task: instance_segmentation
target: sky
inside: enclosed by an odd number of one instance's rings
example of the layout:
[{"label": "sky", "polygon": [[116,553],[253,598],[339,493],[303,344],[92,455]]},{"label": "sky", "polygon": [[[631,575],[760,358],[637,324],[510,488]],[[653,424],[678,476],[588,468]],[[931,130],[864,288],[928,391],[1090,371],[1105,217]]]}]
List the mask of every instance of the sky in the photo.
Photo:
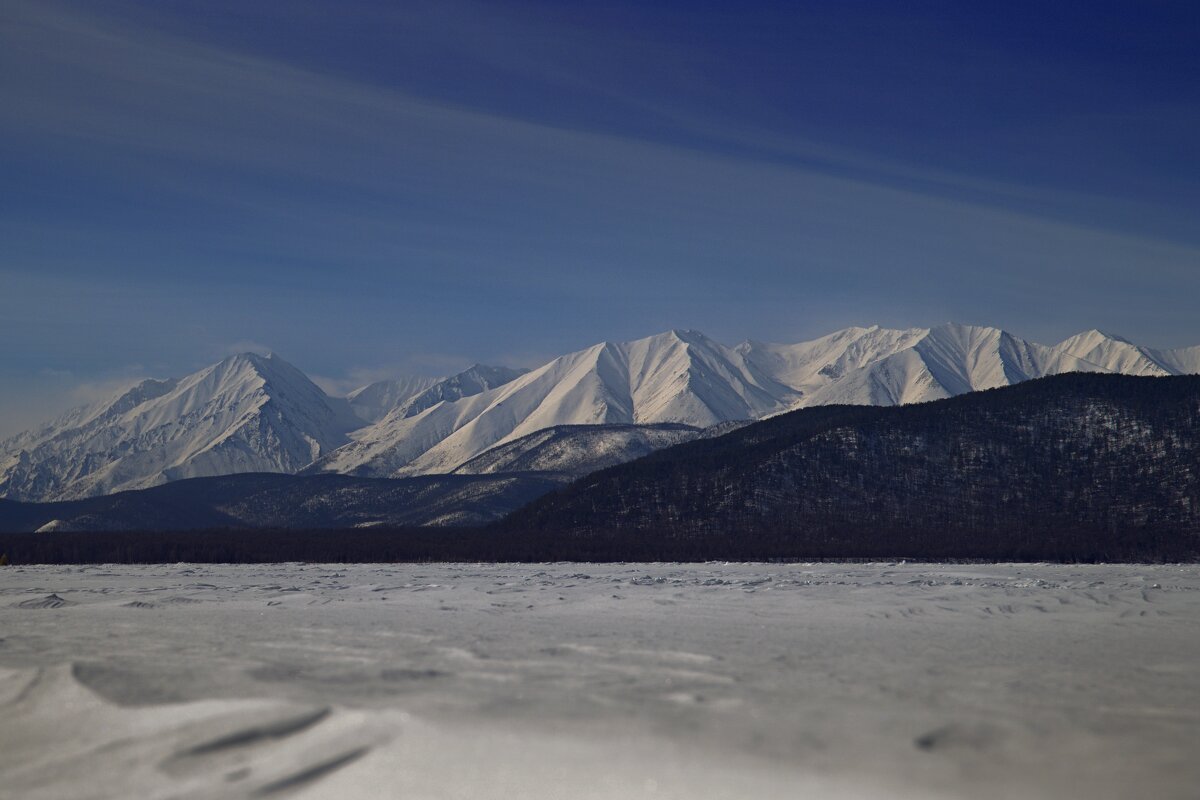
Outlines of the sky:
[{"label": "sky", "polygon": [[334,391],[396,374],[446,374],[475,362],[530,366],[603,340],[628,340],[674,328],[700,329],[719,341],[802,341],[848,325],[923,326],[949,321],[997,326],[1046,344],[1094,327],[1163,348],[1200,342],[1200,4],[1193,2],[899,2],[563,2],[307,0],[4,0],[0,22],[0,437],[143,376],[181,376],[238,350],[275,351]]}]

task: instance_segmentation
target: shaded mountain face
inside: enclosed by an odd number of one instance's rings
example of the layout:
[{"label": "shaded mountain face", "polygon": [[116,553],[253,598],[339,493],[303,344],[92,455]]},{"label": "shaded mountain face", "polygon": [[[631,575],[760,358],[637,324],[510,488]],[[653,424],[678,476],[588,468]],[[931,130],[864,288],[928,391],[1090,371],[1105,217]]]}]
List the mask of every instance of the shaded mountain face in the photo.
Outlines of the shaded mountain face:
[{"label": "shaded mountain face", "polygon": [[32,504],[0,499],[0,532],[54,531],[169,531],[214,528],[280,528],[303,529],[425,525],[477,525],[491,522],[562,484],[559,480],[538,476],[431,476],[397,480],[352,478],[345,476],[302,476],[256,473],[181,480],[157,487],[71,501]]},{"label": "shaded mountain face", "polygon": [[6,454],[0,466],[0,495],[15,499],[71,499],[154,485],[183,478],[251,472],[294,472],[348,441],[347,433],[361,425],[344,399],[328,397],[300,371],[278,357],[242,353],[178,381],[143,383],[95,409],[67,416],[62,425],[40,431],[38,436]]},{"label": "shaded mountain face", "polygon": [[827,407],[805,409],[747,426],[720,438],[683,444],[592,475],[515,513],[503,523],[508,529],[572,536],[592,536],[624,531],[667,539],[735,535],[770,537],[815,556],[832,546],[834,555],[994,556],[997,543],[1096,542],[1115,548],[1165,541],[1175,554],[1200,550],[1200,377],[1141,378],[1124,376],[1072,374],[921,405],[895,408]]},{"label": "shaded mountain face", "polygon": [[457,468],[454,474],[548,473],[568,479],[575,479],[604,468],[634,460],[666,447],[697,439],[705,435],[705,429],[679,424],[666,423],[655,425],[580,425],[558,426],[533,433],[485,452]]}]

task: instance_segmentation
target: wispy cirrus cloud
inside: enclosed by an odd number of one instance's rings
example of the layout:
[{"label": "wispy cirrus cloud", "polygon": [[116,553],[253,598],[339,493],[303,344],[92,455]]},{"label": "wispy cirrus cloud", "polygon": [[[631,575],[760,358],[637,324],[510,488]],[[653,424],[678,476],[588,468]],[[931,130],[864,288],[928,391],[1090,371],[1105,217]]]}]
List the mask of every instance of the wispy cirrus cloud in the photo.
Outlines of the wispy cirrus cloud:
[{"label": "wispy cirrus cloud", "polygon": [[[997,178],[882,154],[714,112],[702,102],[704,87],[688,87],[697,49],[648,34],[621,53],[632,72],[652,64],[676,64],[686,92],[638,91],[637,75],[607,81],[612,40],[585,19],[540,21],[496,6],[433,3],[379,11],[363,23],[398,32],[405,68],[433,64],[450,73],[467,58],[504,78],[463,92],[454,87],[373,80],[314,61],[223,42],[160,19],[150,6],[10,1],[0,13],[0,159],[9,181],[0,203],[0,335],[10,347],[0,367],[0,395],[17,396],[38,368],[69,369],[83,381],[136,359],[165,374],[183,374],[225,354],[230,342],[268,342],[286,358],[340,386],[369,374],[446,373],[475,361],[513,364],[513,352],[540,360],[605,339],[629,339],[671,327],[698,327],[720,339],[803,339],[852,322],[912,326],[956,318],[1004,325],[1033,338],[1052,340],[1097,324],[1160,344],[1187,344],[1195,313],[1186,299],[1200,294],[1200,253],[1182,225],[1150,224],[1188,211],[1070,187]],[[499,102],[487,89],[508,82],[556,88],[534,100],[576,97],[571,110],[546,102]],[[604,114],[587,115],[587,104],[604,101]],[[306,4],[294,12],[319,15],[322,7]]]}]

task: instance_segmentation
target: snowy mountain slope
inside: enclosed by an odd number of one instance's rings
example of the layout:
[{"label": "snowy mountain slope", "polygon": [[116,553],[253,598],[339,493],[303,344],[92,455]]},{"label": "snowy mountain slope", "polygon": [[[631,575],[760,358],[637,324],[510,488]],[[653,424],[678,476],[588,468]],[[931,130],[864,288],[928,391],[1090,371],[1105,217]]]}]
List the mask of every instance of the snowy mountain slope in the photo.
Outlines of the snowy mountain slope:
[{"label": "snowy mountain slope", "polygon": [[1138,346],[1125,339],[1107,334],[1097,330],[1091,330],[1069,338],[1057,345],[1056,349],[1076,356],[1098,365],[1107,371],[1125,374],[1154,376],[1192,374],[1200,373],[1200,346],[1175,349],[1155,349]]},{"label": "snowy mountain slope", "polygon": [[623,344],[604,343],[559,358],[504,385],[458,401],[442,403],[409,418],[395,412],[357,435],[354,442],[321,461],[317,470],[379,476],[448,472],[496,445],[557,425],[626,424],[677,422],[702,427],[729,420],[755,418],[783,410],[799,396],[791,389],[754,369],[740,353],[693,331],[674,331]]},{"label": "snowy mountain slope", "polygon": [[759,369],[802,395],[795,407],[833,404],[892,405],[937,399],[986,388],[992,388],[1065,371],[1096,371],[1100,368],[1077,356],[1022,340],[996,328],[949,324],[927,329],[848,328],[813,341],[796,344],[767,344],[749,341],[737,347]]},{"label": "snowy mountain slope", "polygon": [[813,388],[799,405],[804,406],[838,404],[871,405],[897,405],[945,398],[969,392],[1009,385],[1038,377],[1076,371],[1094,372],[1107,370],[1078,357],[1043,345],[1027,342],[995,328],[950,324],[905,334],[916,334],[903,340],[904,347],[891,354],[846,371],[822,386]]},{"label": "snowy mountain slope", "polygon": [[750,363],[782,383],[805,395],[840,379],[854,371],[911,347],[929,332],[925,329],[892,330],[875,327],[868,328],[856,327],[844,329],[812,341],[795,344],[775,344],[747,341],[737,347]]},{"label": "snowy mountain slope", "polygon": [[0,442],[0,454],[8,454],[31,449],[65,429],[85,426],[101,418],[114,418],[143,402],[171,391],[178,382],[174,380],[164,380],[146,379],[135,383],[117,392],[106,400],[77,407],[69,410],[57,418],[34,429],[16,435]]},{"label": "snowy mountain slope", "polygon": [[357,389],[346,397],[355,413],[367,424],[378,422],[394,410],[402,408],[399,414],[403,417],[412,416],[439,402],[461,399],[504,384],[523,374],[529,370],[476,364],[466,370],[446,378],[417,377],[411,376],[400,379],[380,381]]},{"label": "snowy mountain slope", "polygon": [[366,385],[349,393],[346,398],[354,412],[366,423],[376,422],[384,417],[389,412],[439,383],[443,378],[419,376],[407,376],[399,379],[380,381]]},{"label": "snowy mountain slope", "polygon": [[135,387],[140,393],[125,393],[102,411],[69,419],[66,426],[54,432],[44,431],[39,441],[10,454],[0,473],[0,496],[29,500],[71,499],[154,485],[181,478],[252,472],[294,472],[347,441],[346,433],[361,424],[344,399],[329,398],[301,372],[278,357],[243,354],[232,357],[178,381]]},{"label": "snowy mountain slope", "polygon": [[704,435],[704,429],[676,423],[651,425],[567,425],[544,429],[490,449],[454,470],[454,474],[482,475],[508,473],[552,473],[574,479],[598,470],[636,459],[659,449],[699,438]]},{"label": "snowy mountain slope", "polygon": [[527,369],[488,366],[480,364],[476,364],[466,370],[448,378],[436,382],[426,389],[398,405],[402,407],[398,413],[404,417],[411,417],[440,402],[457,400],[474,395],[505,384],[528,372]]}]

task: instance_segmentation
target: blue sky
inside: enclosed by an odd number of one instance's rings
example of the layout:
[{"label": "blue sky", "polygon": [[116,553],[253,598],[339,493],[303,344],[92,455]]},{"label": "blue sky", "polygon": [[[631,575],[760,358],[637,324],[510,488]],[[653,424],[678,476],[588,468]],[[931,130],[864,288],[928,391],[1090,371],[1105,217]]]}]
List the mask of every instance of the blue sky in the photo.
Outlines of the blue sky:
[{"label": "blue sky", "polygon": [[238,349],[272,349],[333,386],[401,372],[441,374],[476,361],[525,365],[605,339],[629,339],[674,327],[697,328],[720,340],[803,340],[849,324],[926,325],[950,320],[997,325],[1042,342],[1096,326],[1157,347],[1200,343],[1200,63],[1200,6],[1191,2],[506,3],[502,2],[71,2],[7,0],[0,11],[0,394],[0,435],[137,375],[181,375]]}]

